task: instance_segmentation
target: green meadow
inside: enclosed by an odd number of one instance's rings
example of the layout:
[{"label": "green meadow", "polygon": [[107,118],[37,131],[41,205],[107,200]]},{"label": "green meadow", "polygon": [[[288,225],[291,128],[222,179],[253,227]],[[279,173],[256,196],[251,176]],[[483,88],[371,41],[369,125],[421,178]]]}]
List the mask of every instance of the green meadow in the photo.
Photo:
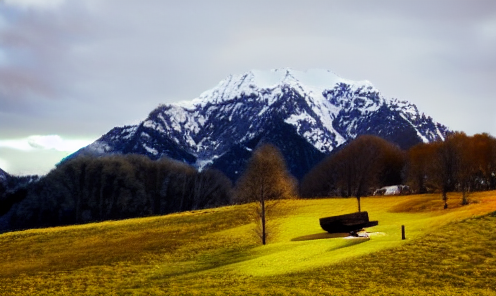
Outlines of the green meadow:
[{"label": "green meadow", "polygon": [[[370,238],[352,238],[328,234],[320,228],[319,218],[353,212],[357,209],[356,198],[299,199],[279,201],[276,212],[269,218],[271,234],[268,245],[263,246],[258,243],[254,232],[253,205],[240,205],[154,217],[105,222],[74,226],[38,229],[0,234],[0,295],[313,295],[496,295],[496,191],[472,193],[470,205],[461,206],[461,194],[449,194],[449,208],[444,211],[440,194],[362,198],[362,210],[368,211],[370,219],[379,221],[379,225],[368,229]],[[406,240],[401,239],[401,225],[406,228]]]}]

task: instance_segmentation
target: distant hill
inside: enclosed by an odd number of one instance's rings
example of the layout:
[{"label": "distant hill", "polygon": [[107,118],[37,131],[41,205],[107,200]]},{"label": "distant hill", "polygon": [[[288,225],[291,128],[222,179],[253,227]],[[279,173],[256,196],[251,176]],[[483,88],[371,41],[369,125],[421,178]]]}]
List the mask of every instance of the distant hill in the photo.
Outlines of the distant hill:
[{"label": "distant hill", "polygon": [[9,229],[9,222],[10,216],[7,214],[15,204],[22,202],[25,198],[27,193],[27,187],[31,184],[36,183],[39,179],[39,177],[35,175],[27,176],[13,176],[4,171],[0,168],[0,232],[5,229]]},{"label": "distant hill", "polygon": [[114,128],[95,142],[73,154],[69,158],[84,154],[98,155],[115,153],[119,154],[138,153],[156,160],[165,156],[191,164],[198,168],[213,167],[222,171],[233,180],[237,179],[251,153],[260,143],[271,142],[280,148],[293,175],[300,178],[317,163],[337,148],[363,134],[376,135],[395,143],[405,149],[421,142],[429,142],[443,139],[449,131],[447,127],[420,112],[414,104],[396,99],[385,99],[369,81],[353,81],[341,78],[327,70],[311,70],[304,72],[287,69],[266,71],[250,71],[244,74],[229,76],[212,89],[208,90],[192,101],[158,106],[145,120],[137,125]]},{"label": "distant hill", "polygon": [[9,174],[4,171],[0,168],[0,183],[4,183],[4,184],[6,183],[9,176]]},{"label": "distant hill", "polygon": [[17,189],[17,188],[25,186],[30,183],[35,182],[39,179],[39,176],[35,175],[17,176],[11,175],[0,168],[0,184],[2,184],[6,190],[8,190],[12,191]]}]

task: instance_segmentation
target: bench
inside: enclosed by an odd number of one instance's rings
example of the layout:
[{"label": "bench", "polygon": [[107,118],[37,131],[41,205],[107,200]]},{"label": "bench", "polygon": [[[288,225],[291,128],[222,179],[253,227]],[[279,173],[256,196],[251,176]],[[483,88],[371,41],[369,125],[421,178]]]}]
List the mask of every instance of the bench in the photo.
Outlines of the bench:
[{"label": "bench", "polygon": [[329,233],[338,233],[355,232],[364,228],[378,225],[378,221],[369,221],[368,212],[357,212],[355,213],[329,217],[320,218],[320,223],[321,227]]}]

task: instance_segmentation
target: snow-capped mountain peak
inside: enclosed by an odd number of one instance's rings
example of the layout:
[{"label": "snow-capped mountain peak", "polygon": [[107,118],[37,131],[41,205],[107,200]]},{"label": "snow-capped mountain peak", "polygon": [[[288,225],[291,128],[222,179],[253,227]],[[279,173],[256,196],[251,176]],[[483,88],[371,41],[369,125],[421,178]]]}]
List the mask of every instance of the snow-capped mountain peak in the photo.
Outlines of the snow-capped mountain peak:
[{"label": "snow-capped mountain peak", "polygon": [[[394,99],[385,99],[369,81],[355,81],[344,79],[328,70],[316,69],[305,71],[299,71],[286,68],[267,71],[253,70],[240,75],[230,75],[215,87],[202,93],[199,97],[191,101],[159,106],[138,126],[115,129],[84,150],[111,153],[143,153],[154,159],[167,156],[191,163],[201,167],[207,164],[215,164],[220,162],[235,149],[251,153],[252,142],[276,137],[284,145],[284,135],[279,135],[279,131],[283,130],[306,150],[316,150],[308,155],[323,155],[331,152],[336,148],[362,134],[374,134],[395,142],[405,148],[422,141],[427,142],[444,138],[447,128],[420,114],[415,105]],[[313,161],[308,160],[307,167]]]},{"label": "snow-capped mountain peak", "polygon": [[282,69],[273,69],[268,71],[258,70],[252,70],[240,75],[230,75],[215,87],[202,93],[199,97],[191,101],[182,101],[175,104],[175,105],[190,109],[196,106],[204,106],[209,103],[214,104],[228,101],[262,91],[271,91],[284,86],[293,88],[299,92],[320,98],[325,99],[322,94],[327,89],[331,89],[335,84],[344,83],[353,86],[365,87],[373,91],[378,92],[369,81],[359,81],[357,82],[341,78],[329,70],[319,69],[312,69],[305,71],[299,71],[288,68]]}]

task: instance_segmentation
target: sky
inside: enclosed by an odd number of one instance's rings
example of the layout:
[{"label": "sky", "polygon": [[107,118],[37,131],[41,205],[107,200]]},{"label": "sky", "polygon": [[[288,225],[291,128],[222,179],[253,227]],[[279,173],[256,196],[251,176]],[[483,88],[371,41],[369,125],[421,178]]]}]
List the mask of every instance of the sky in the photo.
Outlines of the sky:
[{"label": "sky", "polygon": [[467,0],[405,1],[360,0],[348,1],[286,0],[282,1],[150,0],[0,0],[0,168],[14,175],[45,174],[64,157],[95,140],[114,127],[139,123],[158,105],[194,99],[230,75],[241,74],[253,69],[265,70],[287,68],[303,71],[316,68],[330,70],[345,79],[370,81],[387,98],[396,98],[416,104],[420,111],[452,129],[471,135],[484,132],[496,136],[496,1]]}]

